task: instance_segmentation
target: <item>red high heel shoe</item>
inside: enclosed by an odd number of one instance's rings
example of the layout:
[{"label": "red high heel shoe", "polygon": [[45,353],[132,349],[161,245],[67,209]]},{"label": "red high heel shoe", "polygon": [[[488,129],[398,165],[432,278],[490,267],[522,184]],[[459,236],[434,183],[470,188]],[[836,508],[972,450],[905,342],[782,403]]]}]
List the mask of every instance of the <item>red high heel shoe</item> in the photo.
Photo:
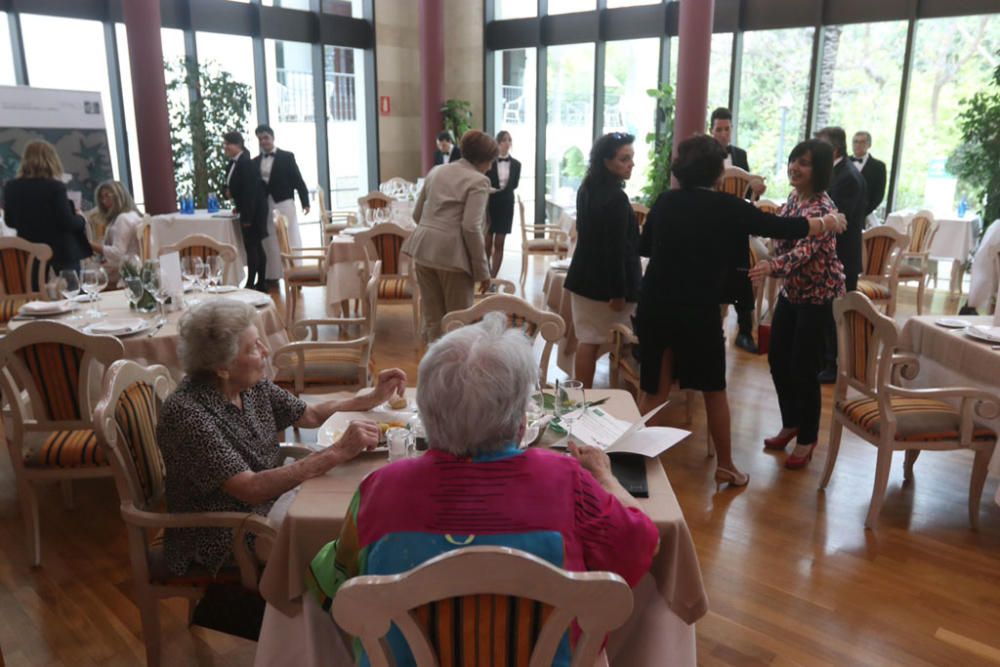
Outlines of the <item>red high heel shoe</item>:
[{"label": "red high heel shoe", "polygon": [[807,454],[803,456],[796,456],[793,454],[787,457],[785,463],[786,469],[797,470],[806,467],[811,460],[816,443],[811,444],[813,445],[808,445],[809,449]]},{"label": "red high heel shoe", "polygon": [[788,435],[784,436],[779,435],[774,437],[764,439],[764,445],[765,449],[774,450],[784,450],[789,442],[799,434],[799,428],[794,428]]}]

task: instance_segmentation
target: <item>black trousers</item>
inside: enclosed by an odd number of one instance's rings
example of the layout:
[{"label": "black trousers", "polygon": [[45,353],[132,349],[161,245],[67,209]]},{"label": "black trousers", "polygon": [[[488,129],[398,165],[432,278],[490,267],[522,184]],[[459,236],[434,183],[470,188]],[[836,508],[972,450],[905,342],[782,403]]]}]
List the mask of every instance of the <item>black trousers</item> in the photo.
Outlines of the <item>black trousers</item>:
[{"label": "black trousers", "polygon": [[822,366],[825,327],[831,310],[831,304],[792,304],[783,294],[778,300],[772,323],[770,346],[768,355],[771,373],[777,395],[784,428],[799,428],[798,443],[811,444],[816,442],[818,437],[821,403],[821,390],[817,375]]},{"label": "black trousers", "polygon": [[262,238],[256,235],[244,235],[244,244],[246,253],[248,273],[247,282],[244,288],[265,290],[266,272],[266,264],[267,260],[262,243]]}]

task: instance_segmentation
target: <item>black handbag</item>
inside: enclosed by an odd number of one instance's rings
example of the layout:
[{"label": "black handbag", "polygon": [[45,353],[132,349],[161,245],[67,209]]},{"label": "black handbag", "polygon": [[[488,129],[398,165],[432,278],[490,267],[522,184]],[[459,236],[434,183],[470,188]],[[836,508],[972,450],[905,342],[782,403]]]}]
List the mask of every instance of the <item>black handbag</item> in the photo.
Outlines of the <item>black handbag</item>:
[{"label": "black handbag", "polygon": [[257,591],[252,591],[237,583],[230,584],[214,583],[208,585],[204,597],[198,602],[193,615],[192,624],[254,641],[258,640],[262,624],[266,602]]}]

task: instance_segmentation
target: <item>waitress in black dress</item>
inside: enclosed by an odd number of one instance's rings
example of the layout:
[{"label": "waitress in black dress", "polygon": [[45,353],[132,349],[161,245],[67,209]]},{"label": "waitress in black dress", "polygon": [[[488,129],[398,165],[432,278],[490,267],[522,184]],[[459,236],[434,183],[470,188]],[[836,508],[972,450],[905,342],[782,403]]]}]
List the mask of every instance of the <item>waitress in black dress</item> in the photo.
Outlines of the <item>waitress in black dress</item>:
[{"label": "waitress in black dress", "polygon": [[224,153],[231,159],[227,174],[227,186],[229,198],[234,201],[234,212],[238,213],[243,240],[246,253],[248,274],[246,288],[266,292],[266,256],[263,249],[262,240],[268,235],[266,222],[268,210],[266,188],[257,165],[251,158],[244,145],[244,140],[240,132],[234,131],[224,134]]},{"label": "waitress in black dress", "polygon": [[487,259],[490,263],[490,277],[496,277],[502,264],[504,247],[506,236],[511,233],[515,201],[514,191],[518,186],[522,163],[510,156],[512,141],[510,133],[506,131],[500,131],[496,136],[499,154],[490,169],[486,174],[494,191],[489,198],[487,207],[488,217],[488,230],[486,242]]},{"label": "waitress in black dress", "polygon": [[642,281],[637,313],[637,333],[640,340],[642,409],[643,414],[665,401],[676,378],[682,388],[703,392],[709,428],[717,453],[716,483],[739,487],[749,483],[749,476],[737,469],[732,459],[729,409],[726,391],[725,345],[718,303],[725,303],[747,276],[737,274],[736,268],[748,266],[748,235],[793,239],[845,228],[843,217],[830,214],[822,218],[780,217],[764,213],[746,201],[712,189],[723,173],[726,150],[712,136],[700,135],[679,143],[671,169],[681,188],[661,194],[650,211],[640,240],[640,254],[651,258]]}]

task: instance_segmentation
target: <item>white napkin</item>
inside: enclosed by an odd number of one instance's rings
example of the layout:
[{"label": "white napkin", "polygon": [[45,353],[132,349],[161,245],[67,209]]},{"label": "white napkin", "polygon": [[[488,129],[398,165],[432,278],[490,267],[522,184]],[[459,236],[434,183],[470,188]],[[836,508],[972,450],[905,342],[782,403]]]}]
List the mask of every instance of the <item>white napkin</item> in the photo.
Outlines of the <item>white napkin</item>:
[{"label": "white napkin", "polygon": [[58,301],[31,301],[22,305],[19,311],[23,314],[30,315],[38,315],[58,313],[64,312],[70,308],[68,302],[64,300]]},{"label": "white napkin", "polygon": [[254,306],[264,306],[272,303],[271,297],[264,293],[251,291],[239,291],[228,295],[228,297]]},{"label": "white napkin", "polygon": [[137,318],[126,318],[116,319],[112,318],[90,324],[87,328],[91,334],[105,334],[114,335],[130,333],[141,329],[145,324],[145,320]]}]

